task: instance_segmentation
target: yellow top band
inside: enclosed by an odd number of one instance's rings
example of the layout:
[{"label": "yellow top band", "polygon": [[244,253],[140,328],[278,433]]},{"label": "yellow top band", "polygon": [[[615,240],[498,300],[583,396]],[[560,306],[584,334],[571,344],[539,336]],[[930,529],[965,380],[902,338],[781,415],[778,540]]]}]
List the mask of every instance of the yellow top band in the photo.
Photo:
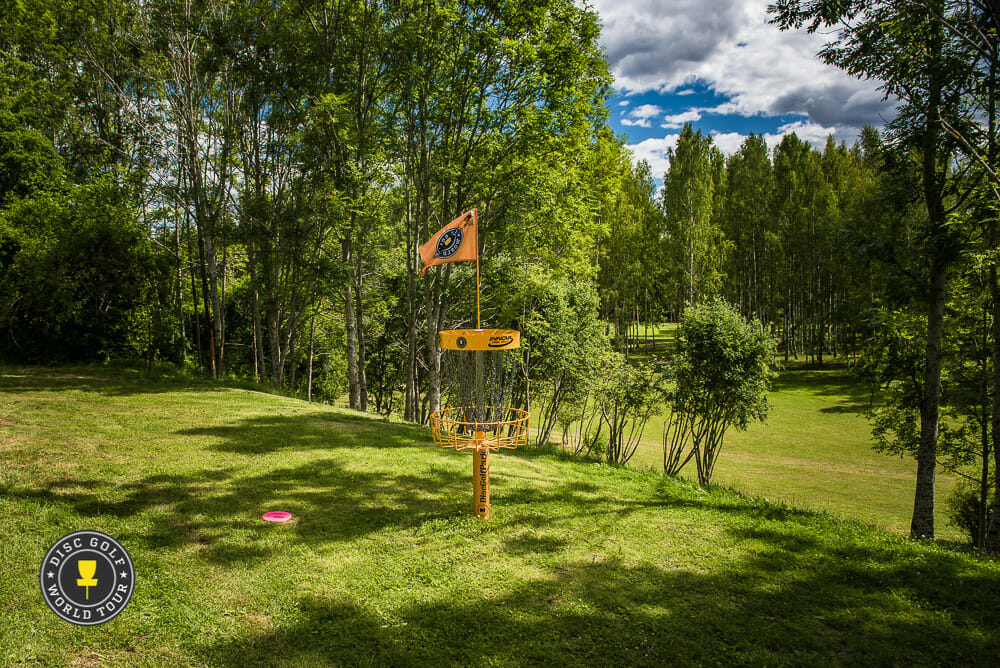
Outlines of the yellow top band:
[{"label": "yellow top band", "polygon": [[464,329],[462,330],[448,330],[439,332],[439,344],[442,349],[478,351],[489,350],[501,350],[518,348],[520,343],[520,332],[515,330],[495,329],[476,330],[472,329]]}]

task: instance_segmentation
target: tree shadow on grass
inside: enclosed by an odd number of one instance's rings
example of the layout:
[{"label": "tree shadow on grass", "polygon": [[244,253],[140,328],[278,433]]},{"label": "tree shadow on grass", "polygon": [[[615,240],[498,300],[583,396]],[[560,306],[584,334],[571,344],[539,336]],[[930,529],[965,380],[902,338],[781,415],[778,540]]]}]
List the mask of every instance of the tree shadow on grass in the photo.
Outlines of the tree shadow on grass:
[{"label": "tree shadow on grass", "polygon": [[818,396],[842,399],[837,405],[821,408],[821,413],[862,413],[869,408],[871,399],[868,389],[846,368],[836,366],[815,368],[799,367],[787,370],[779,375],[772,385],[773,392],[803,392]]},{"label": "tree shadow on grass", "polygon": [[381,448],[413,447],[431,441],[431,433],[413,426],[395,423],[369,416],[329,413],[315,413],[306,415],[267,415],[241,419],[232,424],[182,430],[175,432],[181,435],[216,438],[216,442],[210,446],[214,451],[246,455],[261,455],[286,450],[333,449],[366,446]]},{"label": "tree shadow on grass", "polygon": [[265,547],[271,526],[261,520],[262,513],[278,509],[292,512],[294,519],[289,527],[294,541],[315,545],[349,540],[385,529],[414,527],[447,514],[441,509],[455,509],[454,498],[469,484],[465,476],[444,467],[425,467],[419,476],[401,472],[365,472],[346,467],[341,461],[325,458],[295,466],[281,467],[260,475],[243,476],[234,468],[177,475],[153,475],[121,486],[116,498],[109,500],[107,481],[65,478],[41,490],[8,492],[6,496],[47,501],[70,506],[79,516],[127,518],[146,513],[142,535],[122,536],[152,549],[179,549],[198,545],[200,555],[214,562],[227,563],[265,557],[275,548]]},{"label": "tree shadow on grass", "polygon": [[[317,545],[351,539],[386,529],[408,529],[438,518],[468,515],[471,505],[471,457],[434,447],[426,430],[359,415],[323,413],[299,413],[248,417],[229,424],[175,431],[180,437],[204,439],[185,455],[205,461],[204,468],[174,472],[159,472],[117,483],[89,472],[90,457],[77,458],[83,466],[40,486],[4,488],[7,497],[56,503],[84,517],[113,517],[124,521],[142,514],[141,532],[120,537],[155,550],[196,548],[198,555],[216,563],[235,563],[264,558],[277,548],[266,541],[273,527],[259,519],[266,510],[288,510],[295,518],[286,527],[294,541]],[[541,499],[545,502],[565,493],[569,502],[591,486],[573,482],[570,489],[556,489]],[[131,460],[144,458],[143,452],[119,452],[119,465],[126,471]],[[229,455],[213,465],[213,452]]]},{"label": "tree shadow on grass", "polygon": [[[822,555],[822,545],[793,529],[750,529],[743,536],[757,547],[747,557],[711,572],[608,560],[574,562],[548,567],[521,582],[494,580],[488,572],[470,584],[469,597],[406,602],[394,609],[369,609],[354,601],[311,595],[300,598],[297,615],[284,626],[202,644],[197,655],[211,665],[581,665],[761,665],[858,666],[929,665],[993,666],[1000,647],[995,599],[999,575],[965,574],[956,557],[941,553],[928,560],[925,571],[894,562],[893,553],[857,546]],[[952,583],[942,587],[931,582],[937,572]]]},{"label": "tree shadow on grass", "polygon": [[150,378],[146,376],[143,370],[124,367],[80,366],[10,366],[0,365],[0,393],[15,394],[53,393],[68,391],[92,392],[107,396],[122,396],[176,392],[198,392],[225,391],[230,388],[215,381],[180,375],[160,374]]}]

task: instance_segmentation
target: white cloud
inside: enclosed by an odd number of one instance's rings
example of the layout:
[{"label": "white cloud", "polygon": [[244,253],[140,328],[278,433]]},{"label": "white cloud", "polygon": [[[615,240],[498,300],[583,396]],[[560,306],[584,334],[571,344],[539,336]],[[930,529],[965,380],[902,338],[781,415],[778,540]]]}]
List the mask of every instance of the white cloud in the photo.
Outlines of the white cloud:
[{"label": "white cloud", "polygon": [[[838,133],[835,127],[825,127],[818,124],[804,121],[797,121],[780,127],[777,133],[765,133],[764,138],[769,150],[773,150],[782,140],[785,135],[793,133],[801,140],[810,143],[812,147],[820,151],[824,149],[829,136],[833,135],[836,142],[846,141],[849,145],[856,141],[857,136],[844,136]],[[710,133],[716,146],[727,156],[731,155],[739,150],[748,136],[737,132],[721,132],[712,130]]]},{"label": "white cloud", "polygon": [[846,141],[851,144],[858,137],[839,137],[835,127],[824,127],[819,124],[801,121],[780,126],[778,134],[765,133],[765,140],[771,149],[779,144],[784,135],[794,132],[798,138],[811,144],[813,148],[822,151],[830,135],[834,135],[835,141]]},{"label": "white cloud", "polygon": [[695,122],[701,120],[703,110],[699,109],[693,108],[679,114],[669,115],[664,118],[661,127],[665,129],[681,129],[687,122]]},{"label": "white cloud", "polygon": [[837,68],[823,64],[815,55],[831,36],[794,31],[782,32],[768,22],[767,5],[774,0],[715,0],[709,4],[700,0],[593,0],[603,23],[602,40],[620,92],[626,95],[653,92],[677,94],[690,91],[691,84],[700,84],[729,100],[716,110],[700,109],[702,113],[731,113],[743,116],[804,116],[809,127],[834,128],[839,136],[856,137],[863,124],[881,125],[894,115],[894,104],[882,101],[876,82],[856,80]]},{"label": "white cloud", "polygon": [[622,124],[628,126],[651,127],[651,120],[653,117],[663,113],[663,110],[658,106],[650,104],[644,104],[628,111],[622,119]]},{"label": "white cloud", "polygon": [[731,155],[739,150],[747,136],[736,132],[720,132],[714,131],[710,133],[713,139],[713,143],[727,156]]},{"label": "white cloud", "polygon": [[679,134],[668,134],[661,138],[650,138],[627,146],[633,153],[636,161],[644,160],[650,164],[653,177],[658,181],[662,179],[669,167],[668,151],[676,146]]},{"label": "white cloud", "polygon": [[[668,151],[676,148],[680,134],[668,134],[660,138],[649,138],[634,144],[626,145],[632,151],[635,161],[646,160],[651,166],[653,176],[659,183],[669,168]],[[845,141],[851,144],[857,137],[838,136],[834,128],[826,127],[802,121],[782,125],[777,133],[768,133],[763,136],[770,152],[778,145],[786,134],[795,133],[799,139],[808,142],[816,149],[822,151],[825,146],[828,136],[833,135],[837,142]],[[738,151],[748,136],[737,132],[722,132],[713,130],[709,132],[713,140],[713,144],[727,157]]]}]

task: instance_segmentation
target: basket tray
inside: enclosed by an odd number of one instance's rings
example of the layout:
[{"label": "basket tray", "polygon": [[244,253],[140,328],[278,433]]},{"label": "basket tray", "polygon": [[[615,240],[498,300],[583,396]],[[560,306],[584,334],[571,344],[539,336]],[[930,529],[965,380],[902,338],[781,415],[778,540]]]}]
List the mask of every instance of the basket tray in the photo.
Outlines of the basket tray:
[{"label": "basket tray", "polygon": [[511,449],[526,445],[528,441],[528,426],[530,415],[527,411],[515,408],[486,406],[487,415],[498,415],[499,419],[481,422],[468,421],[465,417],[473,411],[468,407],[453,407],[436,410],[430,417],[430,421],[434,442],[442,447],[448,447],[460,450],[484,447],[494,451],[502,448]]}]

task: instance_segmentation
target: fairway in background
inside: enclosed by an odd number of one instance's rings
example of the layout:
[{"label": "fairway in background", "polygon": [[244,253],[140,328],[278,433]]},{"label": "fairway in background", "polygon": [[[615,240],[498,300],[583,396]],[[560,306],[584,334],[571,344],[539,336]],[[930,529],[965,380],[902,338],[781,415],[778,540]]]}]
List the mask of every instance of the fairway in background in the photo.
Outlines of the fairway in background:
[{"label": "fairway in background", "polygon": [[[914,494],[915,462],[909,457],[899,458],[876,453],[872,448],[871,427],[864,414],[871,400],[864,387],[845,366],[831,364],[817,369],[791,361],[774,382],[768,398],[773,408],[764,424],[753,424],[746,432],[728,431],[713,482],[753,495],[780,501],[805,509],[824,511],[836,516],[864,521],[903,534],[908,534]],[[937,478],[936,531],[939,538],[962,540],[961,532],[948,522],[944,501],[955,485],[955,479],[939,470]],[[644,436],[645,443],[631,464],[662,470],[662,451],[656,431],[662,428],[662,419],[650,421]],[[682,477],[695,479],[695,472],[685,469]]]}]

